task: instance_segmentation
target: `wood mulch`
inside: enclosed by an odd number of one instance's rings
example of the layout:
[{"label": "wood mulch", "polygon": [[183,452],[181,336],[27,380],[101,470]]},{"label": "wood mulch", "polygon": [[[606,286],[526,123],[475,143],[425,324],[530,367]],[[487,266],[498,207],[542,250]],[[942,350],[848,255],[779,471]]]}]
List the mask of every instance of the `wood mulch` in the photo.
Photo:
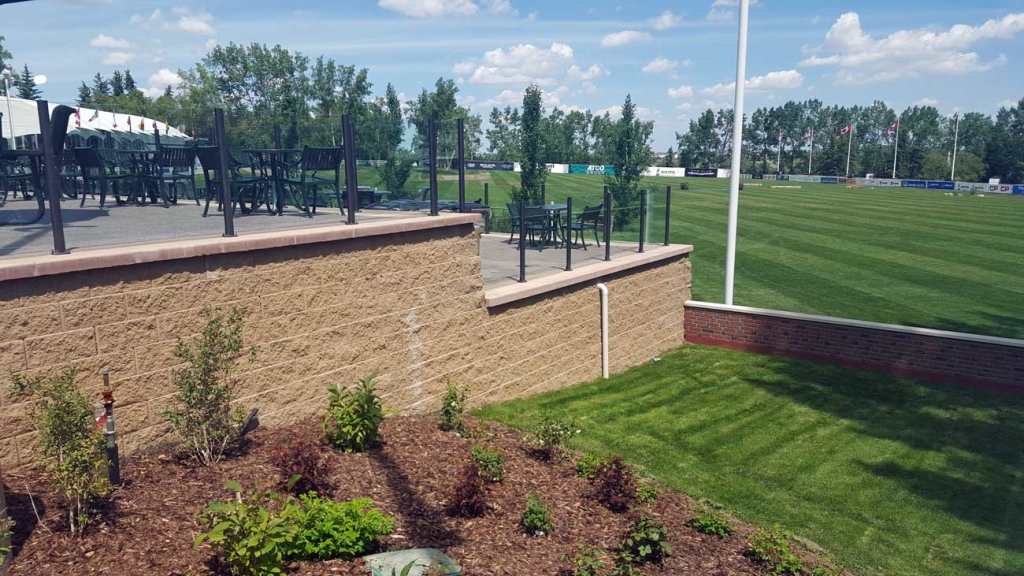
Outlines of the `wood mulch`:
[{"label": "wood mulch", "polygon": [[[333,465],[333,499],[371,498],[382,512],[397,517],[395,534],[384,539],[384,550],[430,547],[441,549],[459,563],[467,575],[553,575],[566,566],[564,555],[575,553],[578,543],[614,551],[632,516],[612,513],[588,497],[592,485],[574,475],[573,462],[564,459],[549,464],[533,458],[516,431],[496,423],[471,421],[471,426],[504,451],[506,476],[502,483],[487,485],[486,494],[491,509],[484,517],[473,519],[449,518],[444,511],[459,472],[471,459],[469,450],[482,439],[464,439],[440,431],[431,417],[389,417],[382,427],[384,443],[366,454],[342,454],[325,448]],[[83,538],[70,537],[59,505],[44,482],[29,472],[6,474],[8,508],[15,521],[12,575],[157,574],[162,575],[221,574],[215,552],[207,546],[196,548],[191,544],[202,528],[196,517],[208,502],[230,498],[222,483],[231,478],[247,487],[279,485],[281,478],[266,456],[275,445],[304,438],[319,439],[317,421],[286,429],[261,429],[252,434],[243,454],[211,467],[199,467],[177,460],[169,449],[126,460],[121,467],[125,486],[114,494]],[[694,515],[695,503],[684,495],[663,488],[654,505],[641,505],[641,511],[661,519],[669,529],[673,552],[661,567],[645,566],[645,575],[696,575],[757,574],[763,571],[741,553],[753,528],[738,522],[738,533],[725,540],[699,533],[685,525]],[[519,525],[525,498],[532,490],[540,494],[551,512],[555,531],[544,537],[526,537]],[[293,572],[302,575],[339,574],[369,574],[361,560],[294,565]]]}]

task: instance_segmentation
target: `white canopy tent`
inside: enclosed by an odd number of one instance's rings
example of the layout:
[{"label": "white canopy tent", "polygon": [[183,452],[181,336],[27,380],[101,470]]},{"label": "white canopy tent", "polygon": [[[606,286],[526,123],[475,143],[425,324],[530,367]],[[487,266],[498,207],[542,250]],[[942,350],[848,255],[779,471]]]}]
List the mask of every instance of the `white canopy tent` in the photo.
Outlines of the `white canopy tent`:
[{"label": "white canopy tent", "polygon": [[[154,142],[153,130],[155,125],[159,131],[162,143],[180,144],[192,139],[187,135],[165,123],[150,118],[84,108],[79,108],[77,118],[72,114],[67,130],[69,135],[78,135],[86,139],[92,136],[104,137],[108,135],[118,142],[125,140],[133,141],[140,140],[148,145]],[[0,98],[0,111],[3,115],[2,129],[3,137],[10,142],[12,134],[18,138],[34,136],[40,132],[36,101],[16,98],[10,98],[10,113],[8,113],[6,98]],[[51,112],[58,104],[50,103]],[[23,147],[20,139],[18,148]]]}]

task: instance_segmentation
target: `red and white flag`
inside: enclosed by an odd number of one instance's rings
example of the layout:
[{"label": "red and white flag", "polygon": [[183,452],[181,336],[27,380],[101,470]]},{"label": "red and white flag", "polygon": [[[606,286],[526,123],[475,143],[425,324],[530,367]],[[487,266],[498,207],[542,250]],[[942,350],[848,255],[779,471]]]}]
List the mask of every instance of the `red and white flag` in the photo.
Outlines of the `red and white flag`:
[{"label": "red and white flag", "polygon": [[77,128],[81,128],[81,123],[80,108],[77,108],[75,114],[75,123]]},{"label": "red and white flag", "polygon": [[814,138],[814,130],[812,127],[807,134],[802,137],[802,141],[806,141]]},{"label": "red and white flag", "polygon": [[116,118],[116,113],[114,113],[112,114],[113,118],[113,123],[112,127],[116,130],[118,126]]},{"label": "red and white flag", "polygon": [[840,130],[839,131],[837,135],[840,136],[846,135],[848,133],[852,132],[853,128],[853,124],[850,124]]},{"label": "red and white flag", "polygon": [[899,129],[899,120],[897,119],[895,123],[887,129],[886,135],[887,137],[892,135],[893,133],[898,131]]}]

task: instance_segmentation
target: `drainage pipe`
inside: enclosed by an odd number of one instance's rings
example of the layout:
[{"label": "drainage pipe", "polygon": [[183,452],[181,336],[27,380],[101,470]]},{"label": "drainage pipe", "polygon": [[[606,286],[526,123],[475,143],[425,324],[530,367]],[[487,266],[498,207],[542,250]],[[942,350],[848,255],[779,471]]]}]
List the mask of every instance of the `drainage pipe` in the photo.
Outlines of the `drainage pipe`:
[{"label": "drainage pipe", "polygon": [[601,316],[601,334],[602,356],[602,376],[605,380],[609,378],[609,347],[608,324],[608,289],[605,284],[600,283],[596,286],[600,294]]}]

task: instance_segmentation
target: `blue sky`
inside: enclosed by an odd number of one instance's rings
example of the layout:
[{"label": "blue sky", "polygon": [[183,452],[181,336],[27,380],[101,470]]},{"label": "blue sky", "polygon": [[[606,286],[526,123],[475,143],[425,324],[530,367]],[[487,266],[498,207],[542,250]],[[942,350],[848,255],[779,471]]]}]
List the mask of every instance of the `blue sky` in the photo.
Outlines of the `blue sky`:
[{"label": "blue sky", "polygon": [[[582,2],[543,0],[221,0],[216,1],[40,0],[0,7],[0,32],[18,67],[27,60],[34,72],[49,77],[43,94],[52,101],[73,101],[79,81],[129,67],[142,87],[157,92],[177,80],[175,72],[196,62],[210,45],[233,41],[275,43],[314,56],[322,53],[341,62],[367,68],[378,92],[389,82],[410,98],[441,76],[459,79],[462,101],[486,118],[491,106],[519,103],[524,86],[533,80],[545,88],[547,105],[613,111],[630,92],[645,118],[656,120],[655,147],[661,151],[674,144],[674,132],[685,131],[689,118],[708,106],[731,107],[736,55],[736,0],[651,0],[641,3],[607,0]],[[940,0],[829,2],[802,0],[757,0],[751,8],[747,108],[816,96],[827,103],[856,104],[880,99],[898,108],[921,102],[934,104],[946,115],[962,109],[990,113],[1024,95],[1024,0],[978,0],[968,3]]]}]

